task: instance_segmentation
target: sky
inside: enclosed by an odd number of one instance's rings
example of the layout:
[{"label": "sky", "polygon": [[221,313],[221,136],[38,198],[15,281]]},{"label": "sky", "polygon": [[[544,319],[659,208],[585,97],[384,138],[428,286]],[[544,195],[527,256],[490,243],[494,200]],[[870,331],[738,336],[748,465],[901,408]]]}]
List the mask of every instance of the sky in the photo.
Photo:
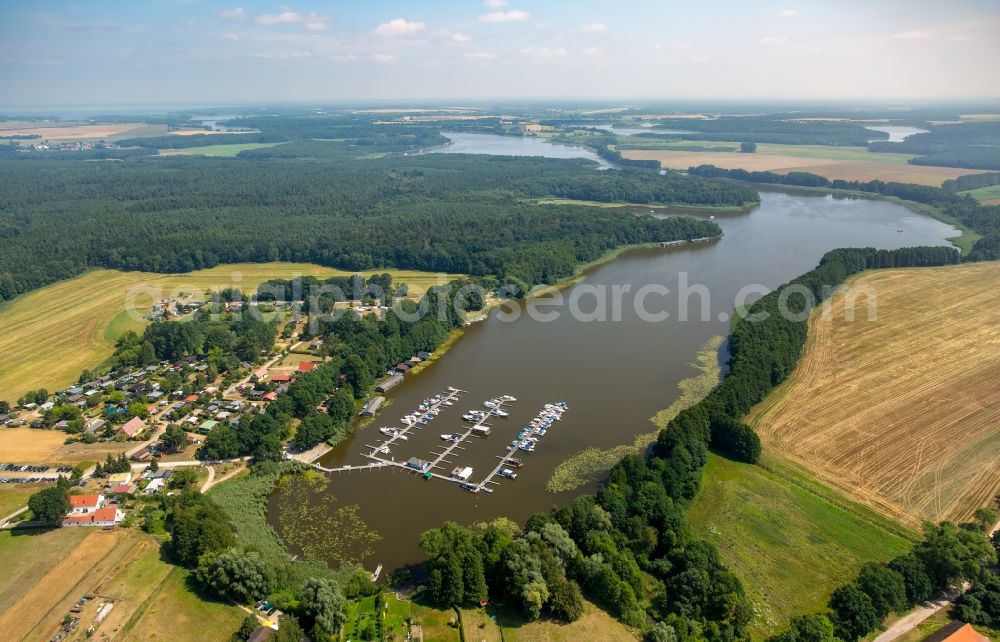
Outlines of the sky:
[{"label": "sky", "polygon": [[0,11],[0,105],[227,104],[308,101],[354,101],[570,99],[725,99],[956,100],[1000,97],[1000,0],[777,0],[617,0],[437,0],[405,1],[291,0],[287,3],[244,0],[102,0],[70,1],[1,0]]}]

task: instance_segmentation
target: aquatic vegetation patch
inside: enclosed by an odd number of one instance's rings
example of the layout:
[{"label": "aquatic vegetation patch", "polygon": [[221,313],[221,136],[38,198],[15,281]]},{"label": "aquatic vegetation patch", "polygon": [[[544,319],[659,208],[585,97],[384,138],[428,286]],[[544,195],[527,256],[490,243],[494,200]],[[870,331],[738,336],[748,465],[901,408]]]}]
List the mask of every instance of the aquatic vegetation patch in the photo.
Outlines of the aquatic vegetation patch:
[{"label": "aquatic vegetation patch", "polygon": [[373,554],[373,545],[382,539],[381,535],[370,527],[360,516],[359,505],[339,505],[337,497],[329,490],[329,479],[322,475],[301,475],[282,478],[277,489],[281,495],[277,515],[278,530],[281,538],[287,545],[299,551],[303,559],[336,566],[343,562],[362,562]]},{"label": "aquatic vegetation patch", "polygon": [[715,336],[707,341],[699,351],[693,366],[699,370],[699,374],[685,379],[677,384],[682,393],[672,404],[656,413],[650,420],[655,425],[656,430],[636,436],[633,442],[605,449],[591,447],[581,451],[556,467],[546,484],[548,492],[565,492],[596,481],[609,472],[613,466],[625,456],[642,452],[655,441],[659,431],[681,412],[702,400],[720,381],[721,369],[718,359],[718,352],[723,340],[723,336]]}]

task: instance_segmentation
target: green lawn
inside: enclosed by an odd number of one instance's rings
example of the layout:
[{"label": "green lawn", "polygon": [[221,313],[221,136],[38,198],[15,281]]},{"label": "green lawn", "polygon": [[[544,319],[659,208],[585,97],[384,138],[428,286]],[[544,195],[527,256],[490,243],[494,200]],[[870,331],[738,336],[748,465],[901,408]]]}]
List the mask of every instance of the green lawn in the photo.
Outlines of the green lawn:
[{"label": "green lawn", "polygon": [[854,576],[861,563],[874,560],[886,561],[908,549],[907,531],[863,507],[853,503],[792,470],[768,470],[763,467],[737,463],[712,455],[704,471],[702,487],[689,509],[688,515],[696,534],[715,543],[728,567],[739,575],[754,602],[755,617],[751,631],[755,639],[761,639],[785,626],[791,616],[823,609],[831,591]]},{"label": "green lawn", "polygon": [[969,194],[979,201],[987,201],[1000,200],[1000,184],[959,193],[962,194]]},{"label": "green lawn", "polygon": [[282,143],[248,143],[244,144],[223,144],[199,146],[186,148],[168,149],[163,149],[159,150],[159,155],[163,156],[184,155],[197,155],[223,157],[234,157],[242,151],[276,146]]}]

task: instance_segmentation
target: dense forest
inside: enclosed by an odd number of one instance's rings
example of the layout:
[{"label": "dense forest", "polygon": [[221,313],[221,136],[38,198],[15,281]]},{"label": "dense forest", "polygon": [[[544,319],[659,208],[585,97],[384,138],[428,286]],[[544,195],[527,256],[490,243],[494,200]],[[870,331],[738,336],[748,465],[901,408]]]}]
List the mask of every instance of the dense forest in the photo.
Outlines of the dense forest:
[{"label": "dense forest", "polygon": [[96,267],[181,273],[228,262],[303,261],[352,270],[392,267],[494,276],[527,284],[551,283],[571,274],[575,266],[620,245],[719,235],[715,222],[680,218],[661,220],[586,207],[530,204],[527,200],[554,196],[583,200],[715,205],[734,205],[757,200],[756,192],[744,186],[677,174],[596,172],[588,161],[453,155],[428,155],[347,162],[297,159],[259,160],[196,158],[149,158],[116,163],[71,163],[36,161],[0,162],[0,301]]},{"label": "dense forest", "polygon": [[876,181],[864,182],[840,180],[830,180],[825,177],[805,172],[791,172],[787,174],[779,174],[771,172],[752,172],[741,169],[726,170],[712,165],[704,165],[688,169],[689,173],[698,176],[716,178],[727,178],[746,182],[776,184],[806,187],[825,187],[865,192],[912,201],[932,206],[983,236],[975,244],[968,256],[968,260],[991,260],[1000,259],[1000,205],[982,205],[971,196],[958,194],[957,191],[995,184],[998,174],[971,175],[947,182],[940,188],[913,184]]}]

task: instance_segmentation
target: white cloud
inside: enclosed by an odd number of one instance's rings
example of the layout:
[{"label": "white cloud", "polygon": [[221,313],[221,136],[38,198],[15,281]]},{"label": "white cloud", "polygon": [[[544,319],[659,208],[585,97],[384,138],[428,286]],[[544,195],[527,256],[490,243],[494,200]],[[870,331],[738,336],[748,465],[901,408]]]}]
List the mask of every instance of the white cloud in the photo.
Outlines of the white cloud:
[{"label": "white cloud", "polygon": [[258,24],[267,26],[279,24],[287,24],[300,22],[303,18],[302,14],[298,12],[286,9],[279,14],[261,14],[255,19]]},{"label": "white cloud", "polygon": [[336,61],[349,62],[355,62],[359,60],[357,56],[353,54],[348,54],[344,55],[335,55],[331,58]]},{"label": "white cloud", "polygon": [[472,37],[468,35],[460,33],[454,33],[451,37],[452,41],[465,44],[473,41]]},{"label": "white cloud", "polygon": [[788,41],[787,37],[781,36],[769,36],[758,39],[758,44],[769,46],[773,46],[786,44]]},{"label": "white cloud", "polygon": [[690,43],[684,42],[673,42],[669,43],[663,43],[654,45],[653,49],[659,51],[668,50],[690,50],[694,47]]},{"label": "white cloud", "polygon": [[254,57],[260,59],[284,61],[293,60],[307,59],[312,57],[312,53],[308,51],[304,51],[285,52],[270,54],[255,54]]},{"label": "white cloud", "polygon": [[511,10],[507,11],[500,11],[488,13],[480,16],[479,20],[483,22],[496,23],[523,21],[529,19],[530,15],[528,12],[520,10]]},{"label": "white cloud", "polygon": [[394,61],[395,57],[391,55],[387,54],[383,54],[375,54],[372,58],[374,61],[382,63],[390,63]]},{"label": "white cloud", "polygon": [[926,39],[930,37],[930,34],[924,31],[914,30],[911,31],[903,32],[890,35],[890,38],[894,40],[915,40]]},{"label": "white cloud", "polygon": [[233,9],[218,9],[216,12],[218,16],[224,19],[244,19],[247,15],[245,10],[241,7],[238,7]]},{"label": "white cloud", "polygon": [[607,28],[605,24],[600,22],[596,22],[581,26],[581,31],[588,33],[604,32]]},{"label": "white cloud", "polygon": [[330,20],[328,16],[312,13],[307,15],[304,21],[304,25],[307,30],[316,31],[326,30],[330,24]]},{"label": "white cloud", "polygon": [[506,7],[508,4],[507,0],[484,0],[484,5],[490,8],[498,9]]},{"label": "white cloud", "polygon": [[223,39],[231,41],[235,41],[239,40],[239,36],[237,34],[233,33],[226,33],[222,35]]},{"label": "white cloud", "polygon": [[793,9],[785,9],[778,12],[778,15],[784,17],[790,17],[795,16],[797,12]]},{"label": "white cloud", "polygon": [[486,61],[493,60],[497,58],[496,54],[485,52],[476,52],[474,53],[470,53],[464,54],[464,58],[469,60],[480,61]]},{"label": "white cloud", "polygon": [[374,30],[375,35],[386,37],[394,37],[416,33],[424,30],[426,25],[422,22],[415,22],[408,21],[402,18],[397,18],[384,23],[379,24]]},{"label": "white cloud", "polygon": [[603,49],[597,48],[588,48],[583,50],[583,54],[589,58],[593,59],[597,59],[602,57],[605,53]]},{"label": "white cloud", "polygon": [[546,29],[551,27],[552,23],[547,21],[537,22],[536,26],[541,29]]},{"label": "white cloud", "polygon": [[521,53],[526,56],[541,59],[552,59],[565,58],[569,53],[563,48],[554,48],[542,47],[540,48],[526,48],[521,50]]}]

